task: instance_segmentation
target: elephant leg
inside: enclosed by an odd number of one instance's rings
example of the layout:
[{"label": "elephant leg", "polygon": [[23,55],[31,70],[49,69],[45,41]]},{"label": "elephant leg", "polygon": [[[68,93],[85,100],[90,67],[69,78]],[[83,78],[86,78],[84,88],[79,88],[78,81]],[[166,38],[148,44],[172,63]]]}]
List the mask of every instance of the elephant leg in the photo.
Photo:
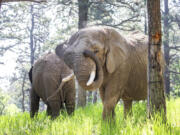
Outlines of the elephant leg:
[{"label": "elephant leg", "polygon": [[105,91],[105,98],[103,104],[103,119],[106,120],[114,119],[115,113],[115,107],[119,99],[117,95],[112,95],[111,91]]},{"label": "elephant leg", "polygon": [[104,103],[105,94],[105,90],[102,86],[99,90],[101,101],[102,99],[102,103]]},{"label": "elephant leg", "polygon": [[124,116],[126,119],[127,115],[132,115],[132,100],[123,100],[124,108]]},{"label": "elephant leg", "polygon": [[120,93],[116,82],[109,82],[106,86],[105,88],[104,86],[104,93],[103,108],[103,118],[104,120],[108,120],[108,121],[112,119],[113,120],[115,116],[115,107],[118,101],[119,101]]},{"label": "elephant leg", "polygon": [[47,105],[47,111],[46,111],[48,116],[52,115],[52,113],[51,109],[49,105]]},{"label": "elephant leg", "polygon": [[75,93],[76,95],[75,91],[76,93],[75,88],[75,84],[74,80],[71,80],[65,84],[63,88],[63,90],[65,94],[64,98],[65,96],[65,99],[64,100],[67,112],[69,115],[73,113],[75,109]]},{"label": "elephant leg", "polygon": [[30,91],[30,115],[32,119],[37,112],[38,112],[39,106],[40,97],[36,94],[35,90],[32,88]]},{"label": "elephant leg", "polygon": [[103,107],[103,120],[112,119],[114,119],[115,114],[114,109],[115,109],[116,101],[113,99],[108,99],[107,101],[107,98],[105,102],[104,100]]},{"label": "elephant leg", "polygon": [[59,115],[61,104],[58,100],[54,100],[56,101],[49,101],[48,104],[50,108],[51,112],[51,114],[50,114],[53,120],[54,119],[58,116],[59,116]]}]

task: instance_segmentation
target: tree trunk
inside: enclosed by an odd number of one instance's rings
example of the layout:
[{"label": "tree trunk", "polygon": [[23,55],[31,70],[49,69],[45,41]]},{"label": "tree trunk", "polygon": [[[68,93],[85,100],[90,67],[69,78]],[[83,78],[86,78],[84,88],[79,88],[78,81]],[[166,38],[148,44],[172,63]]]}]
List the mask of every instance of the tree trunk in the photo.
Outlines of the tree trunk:
[{"label": "tree trunk", "polygon": [[25,109],[25,104],[24,106],[25,94],[24,89],[26,77],[26,73],[24,73],[24,75],[22,83],[22,109],[24,113]]},{"label": "tree trunk", "polygon": [[88,94],[88,103],[92,103],[92,96],[93,92],[91,91],[89,91]]},{"label": "tree trunk", "polygon": [[1,13],[1,8],[2,0],[0,0],[0,11]]},{"label": "tree trunk", "polygon": [[[30,5],[30,9],[31,19],[31,27],[29,29],[29,35],[30,33],[29,41],[30,55],[30,60],[31,68],[33,66],[35,58],[35,48],[36,50],[34,43],[34,24],[35,26],[34,17],[34,9],[33,5]],[[28,95],[30,96],[30,94]],[[30,97],[28,98],[30,99]],[[31,86],[32,88],[32,85]]]},{"label": "tree trunk", "polygon": [[34,41],[33,30],[34,32],[34,12],[33,14],[34,10],[33,12],[34,8],[32,4],[30,7],[31,18],[31,22],[30,35],[30,45],[29,43],[30,47],[30,59],[31,67],[34,63],[34,54],[35,50]]},{"label": "tree trunk", "polygon": [[0,115],[2,115],[5,108],[5,104],[0,101],[0,105],[2,106],[0,109]]},{"label": "tree trunk", "polygon": [[164,23],[164,28],[163,26],[164,30],[164,38],[163,42],[164,46],[164,52],[166,64],[165,71],[164,80],[165,78],[165,90],[167,95],[171,94],[170,93],[170,73],[168,69],[169,65],[170,52],[169,45],[169,13],[168,0],[164,0],[164,21],[163,19]]},{"label": "tree trunk", "polygon": [[94,105],[97,101],[97,91],[95,91],[93,95],[93,103]]},{"label": "tree trunk", "polygon": [[79,14],[78,28],[79,29],[83,28],[87,26],[88,16],[88,9],[89,5],[87,4],[89,4],[89,0],[78,0],[78,5],[79,11],[78,16]]},{"label": "tree trunk", "polygon": [[162,60],[161,46],[162,42],[161,35],[161,23],[160,4],[160,0],[149,0],[147,1],[148,17],[148,22],[149,38],[148,57],[148,115],[149,117],[154,116],[154,114],[158,112],[162,113],[164,120],[166,120],[166,105],[164,91],[163,69]]},{"label": "tree trunk", "polygon": [[[78,29],[82,29],[82,28],[86,27],[88,19],[88,4],[89,0],[78,0],[78,5],[79,11],[78,16],[79,14]],[[78,107],[82,107],[86,105],[86,91],[84,90],[79,86],[78,93]]]},{"label": "tree trunk", "polygon": [[[144,33],[147,34],[147,9],[145,9],[144,18]],[[147,1],[145,0],[144,3],[145,7],[147,2]]]}]

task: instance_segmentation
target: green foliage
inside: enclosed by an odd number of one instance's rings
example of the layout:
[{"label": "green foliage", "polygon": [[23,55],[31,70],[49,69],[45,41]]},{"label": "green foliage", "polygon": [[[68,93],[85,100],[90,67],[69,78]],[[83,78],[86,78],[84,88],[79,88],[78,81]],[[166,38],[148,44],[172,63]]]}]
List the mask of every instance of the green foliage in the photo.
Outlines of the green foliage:
[{"label": "green foliage", "polygon": [[13,116],[5,115],[0,117],[0,134],[17,135],[35,135],[39,134],[46,135],[50,134],[53,135],[108,135],[118,135],[122,134],[133,135],[145,134],[148,135],[152,134],[157,135],[170,135],[168,134],[178,135],[180,131],[180,118],[179,116],[180,112],[180,108],[177,106],[180,106],[180,98],[176,99],[172,99],[169,101],[167,101],[167,123],[163,123],[161,117],[158,116],[151,120],[147,119],[146,114],[146,104],[143,102],[135,103],[133,107],[133,116],[129,117],[125,120],[123,117],[123,110],[122,105],[117,104],[116,111],[116,120],[113,124],[109,124],[103,121],[101,116],[102,112],[102,104],[89,105],[84,108],[80,108],[76,110],[73,116],[69,116],[66,114],[61,114],[57,119],[53,120],[46,116],[45,112],[39,113],[37,117],[33,119],[30,119],[29,113],[19,113]]},{"label": "green foliage", "polygon": [[6,105],[9,98],[9,96],[5,93],[3,93],[3,92],[0,87],[0,115],[4,114]]},{"label": "green foliage", "polygon": [[9,103],[10,101],[10,97],[7,93],[3,92],[0,88],[0,115],[9,114],[13,114],[19,112],[20,112],[20,110],[15,104],[11,103]]},{"label": "green foliage", "polygon": [[7,105],[4,111],[4,114],[11,115],[15,114],[21,111],[20,107],[19,109],[15,104],[7,104]]},{"label": "green foliage", "polygon": [[88,15],[89,19],[88,24],[93,25],[105,25],[114,27],[119,29],[123,31],[141,30],[142,31],[143,26],[141,20],[144,14],[144,2],[142,2],[138,4],[133,1],[127,0],[125,1],[103,1],[91,2]]},{"label": "green foliage", "polygon": [[178,56],[173,62],[170,66],[172,66],[170,68],[172,69],[169,69],[173,71],[170,71],[171,75],[170,73],[171,83],[171,95],[175,97],[177,96],[180,97],[180,62],[179,58],[180,56]]}]

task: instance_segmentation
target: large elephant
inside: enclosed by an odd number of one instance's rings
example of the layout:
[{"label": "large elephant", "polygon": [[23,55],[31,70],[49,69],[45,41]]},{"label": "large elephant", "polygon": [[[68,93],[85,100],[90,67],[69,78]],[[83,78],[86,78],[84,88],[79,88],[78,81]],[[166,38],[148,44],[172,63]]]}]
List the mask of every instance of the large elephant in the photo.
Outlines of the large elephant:
[{"label": "large elephant", "polygon": [[124,106],[124,115],[126,116],[127,113],[131,112],[132,104],[132,100],[145,100],[147,97],[147,62],[148,38],[144,35],[140,33],[136,32],[126,36],[126,37],[122,35],[114,29],[110,27],[102,26],[93,26],[81,30],[72,35],[72,36],[67,43],[68,45],[56,47],[56,53],[60,58],[64,59],[65,63],[71,68],[72,68],[79,83],[84,89],[89,90],[93,90],[99,88],[100,92],[100,96],[102,100],[103,104],[103,120],[111,116],[113,117],[115,113],[114,112],[115,107],[120,98],[123,100]]},{"label": "large elephant", "polygon": [[49,54],[46,54],[35,62],[34,66],[31,69],[29,73],[29,78],[32,84],[32,88],[30,92],[30,100],[31,102],[30,107],[30,111],[31,117],[34,117],[35,113],[39,112],[38,111],[40,98],[42,98],[43,102],[47,105],[47,114],[52,116],[52,118],[54,118],[58,116],[61,109],[63,109],[63,103],[65,103],[68,114],[70,114],[74,111],[75,105],[75,81],[73,77],[73,72],[64,62],[64,61],[59,58],[56,54],[52,53],[47,53]]}]

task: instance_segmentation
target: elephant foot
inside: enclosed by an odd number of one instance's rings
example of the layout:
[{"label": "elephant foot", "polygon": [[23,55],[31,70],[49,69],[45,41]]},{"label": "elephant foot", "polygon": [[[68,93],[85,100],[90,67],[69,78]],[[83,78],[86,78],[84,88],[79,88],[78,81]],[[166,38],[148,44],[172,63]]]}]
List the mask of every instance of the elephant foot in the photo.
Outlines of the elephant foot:
[{"label": "elephant foot", "polygon": [[115,117],[114,106],[112,106],[109,104],[104,104],[103,113],[103,119],[104,121],[113,122]]},{"label": "elephant foot", "polygon": [[52,101],[48,103],[48,107],[49,106],[51,111],[49,112],[51,112],[50,115],[52,119],[54,119],[59,116],[60,108],[61,106],[59,101]]},{"label": "elephant foot", "polygon": [[66,105],[66,108],[68,115],[72,115],[75,109],[75,105]]},{"label": "elephant foot", "polygon": [[66,109],[64,105],[64,103],[62,103],[60,109],[60,114],[64,115],[66,113]]},{"label": "elephant foot", "polygon": [[52,113],[51,109],[49,105],[47,105],[47,109],[46,113],[49,117],[50,115],[51,117]]},{"label": "elephant foot", "polygon": [[51,116],[51,120],[55,120],[59,115],[60,114],[52,114]]}]

